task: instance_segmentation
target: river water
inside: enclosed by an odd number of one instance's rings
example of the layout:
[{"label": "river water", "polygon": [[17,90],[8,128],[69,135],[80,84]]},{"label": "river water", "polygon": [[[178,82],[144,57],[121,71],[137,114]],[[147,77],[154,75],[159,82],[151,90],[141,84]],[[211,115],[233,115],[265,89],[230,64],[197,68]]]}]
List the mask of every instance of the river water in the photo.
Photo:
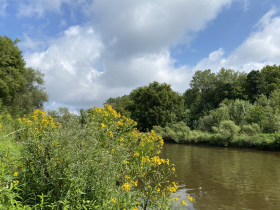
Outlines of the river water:
[{"label": "river water", "polygon": [[199,146],[165,143],[160,157],[170,159],[170,162],[175,164],[177,177],[170,178],[180,185],[175,195],[183,199],[187,200],[187,195],[191,196],[196,200],[193,205],[188,205],[188,210],[280,210],[280,152],[243,149],[228,148],[204,146]]}]

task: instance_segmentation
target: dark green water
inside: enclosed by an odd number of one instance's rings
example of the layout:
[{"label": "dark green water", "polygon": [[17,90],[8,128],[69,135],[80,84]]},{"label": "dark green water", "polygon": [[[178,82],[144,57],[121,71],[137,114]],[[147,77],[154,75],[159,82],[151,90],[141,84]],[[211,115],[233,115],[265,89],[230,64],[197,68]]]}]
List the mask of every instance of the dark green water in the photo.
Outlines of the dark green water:
[{"label": "dark green water", "polygon": [[171,180],[180,184],[176,195],[183,199],[187,199],[187,195],[191,196],[197,201],[192,206],[188,206],[189,210],[193,209],[198,210],[280,210],[280,152],[263,151],[243,149],[225,148],[176,144],[165,143],[160,157],[170,159],[170,162],[175,164],[177,177]]}]

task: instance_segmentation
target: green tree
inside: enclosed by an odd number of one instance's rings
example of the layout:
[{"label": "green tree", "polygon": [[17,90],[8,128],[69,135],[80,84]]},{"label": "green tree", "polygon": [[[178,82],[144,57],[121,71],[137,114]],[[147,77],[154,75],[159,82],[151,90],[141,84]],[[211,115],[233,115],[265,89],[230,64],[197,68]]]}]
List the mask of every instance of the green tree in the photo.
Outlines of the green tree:
[{"label": "green tree", "polygon": [[43,109],[44,102],[48,102],[48,96],[43,87],[44,83],[43,79],[44,75],[39,70],[35,70],[32,68],[25,68],[25,62],[22,56],[22,51],[16,46],[19,41],[17,38],[14,42],[9,38],[5,36],[3,37],[0,36],[0,97],[3,107],[7,109],[13,114],[15,114],[19,112],[24,113],[31,113],[35,109]]},{"label": "green tree", "polygon": [[131,112],[129,111],[132,104],[131,97],[129,95],[125,95],[123,96],[114,98],[110,97],[110,98],[106,100],[104,104],[108,104],[112,106],[113,110],[114,108],[115,110],[128,118],[132,117],[131,116]]},{"label": "green tree", "polygon": [[12,105],[14,97],[19,91],[21,87],[25,84],[25,80],[23,76],[25,72],[25,62],[22,56],[22,53],[16,45],[20,41],[17,39],[13,41],[5,35],[4,37],[0,36],[0,97],[4,105]]},{"label": "green tree", "polygon": [[140,87],[134,90],[130,94],[133,103],[130,108],[131,112],[131,118],[137,121],[139,127],[151,129],[156,125],[163,127],[165,127],[168,123],[176,121],[178,122],[183,120],[181,116],[185,116],[184,100],[182,96],[178,93],[172,90],[170,85],[163,83],[154,82],[149,84],[149,86]]},{"label": "green tree", "polygon": [[261,70],[262,84],[263,82],[261,89],[262,87],[262,92],[260,93],[267,95],[265,96],[269,96],[270,93],[277,89],[280,89],[280,65],[278,66],[274,65],[272,66],[268,65],[262,68],[264,69]]}]

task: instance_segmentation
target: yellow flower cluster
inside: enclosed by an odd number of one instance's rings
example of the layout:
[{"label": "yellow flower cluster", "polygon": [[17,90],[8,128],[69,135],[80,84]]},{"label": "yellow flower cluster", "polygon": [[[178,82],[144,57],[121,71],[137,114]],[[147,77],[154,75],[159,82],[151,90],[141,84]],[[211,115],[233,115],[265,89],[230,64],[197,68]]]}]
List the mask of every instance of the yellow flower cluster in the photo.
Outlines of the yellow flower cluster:
[{"label": "yellow flower cluster", "polygon": [[122,191],[123,190],[127,192],[131,189],[131,185],[129,183],[125,183],[122,187]]},{"label": "yellow flower cluster", "polygon": [[177,192],[175,191],[179,188],[178,187],[175,182],[172,182],[173,186],[169,187],[166,188],[172,193]]},{"label": "yellow flower cluster", "polygon": [[165,159],[159,158],[159,156],[155,156],[151,158],[151,162],[155,165],[154,166],[163,164],[164,162],[165,164]]}]

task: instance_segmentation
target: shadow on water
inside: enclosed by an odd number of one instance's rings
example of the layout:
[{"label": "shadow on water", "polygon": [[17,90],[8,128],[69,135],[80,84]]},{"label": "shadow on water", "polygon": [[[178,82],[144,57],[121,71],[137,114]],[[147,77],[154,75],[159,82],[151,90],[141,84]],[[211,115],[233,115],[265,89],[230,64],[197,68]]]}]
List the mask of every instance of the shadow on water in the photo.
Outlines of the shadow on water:
[{"label": "shadow on water", "polygon": [[187,145],[179,144],[165,143],[160,157],[170,159],[170,162],[175,164],[177,177],[172,179],[179,184],[177,195],[182,199],[187,199],[187,195],[194,197],[196,201],[193,206],[189,206],[188,209],[203,210],[275,210],[280,209],[280,152],[254,150],[216,147]]}]

